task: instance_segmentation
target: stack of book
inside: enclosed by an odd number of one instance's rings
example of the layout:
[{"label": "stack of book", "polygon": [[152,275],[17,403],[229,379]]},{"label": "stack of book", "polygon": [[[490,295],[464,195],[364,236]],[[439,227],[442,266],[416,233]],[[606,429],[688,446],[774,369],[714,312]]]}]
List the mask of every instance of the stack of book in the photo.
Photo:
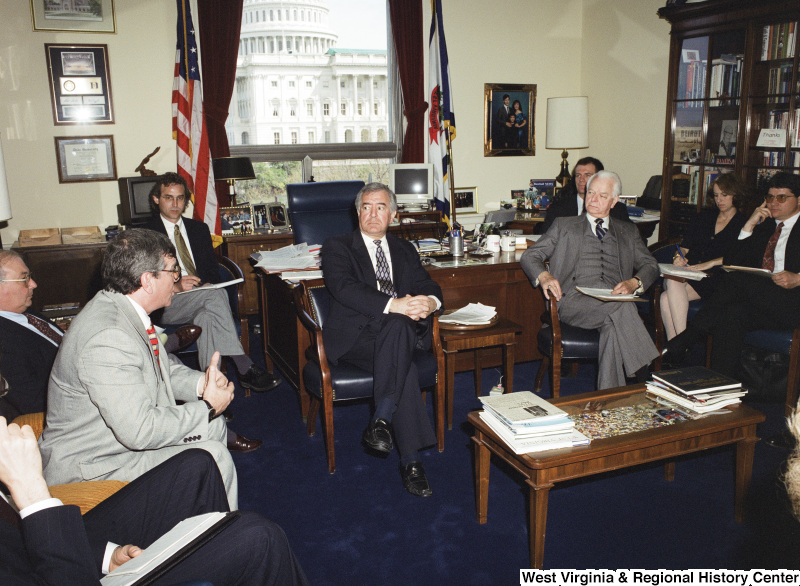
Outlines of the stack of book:
[{"label": "stack of book", "polygon": [[683,368],[661,371],[652,374],[653,381],[646,383],[647,396],[658,403],[673,409],[693,419],[708,415],[729,412],[722,407],[738,404],[746,393],[740,382],[700,366],[693,366]]},{"label": "stack of book", "polygon": [[574,422],[568,417],[566,412],[528,391],[479,398],[485,410],[479,414],[482,420],[517,454],[564,448],[586,444],[591,440],[574,428]]}]

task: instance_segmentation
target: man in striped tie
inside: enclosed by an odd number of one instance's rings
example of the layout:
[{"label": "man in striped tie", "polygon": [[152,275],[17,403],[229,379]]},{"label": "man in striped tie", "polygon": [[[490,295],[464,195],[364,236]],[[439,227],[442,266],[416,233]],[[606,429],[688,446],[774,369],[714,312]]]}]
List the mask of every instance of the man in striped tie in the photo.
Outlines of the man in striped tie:
[{"label": "man in striped tie", "polygon": [[386,232],[397,211],[396,196],[385,184],[369,183],[356,196],[355,205],[358,212],[359,230],[330,238],[324,242],[321,257],[325,283],[333,299],[323,334],[327,358],[334,363],[346,362],[373,373],[374,414],[363,436],[363,443],[372,451],[384,456],[392,451],[395,439],[400,456],[400,472],[405,488],[415,496],[426,497],[432,494],[419,454],[420,450],[434,444],[436,440],[421,397],[417,371],[411,360],[415,347],[426,348],[430,346],[430,331],[427,317],[442,307],[442,290],[422,266],[417,252],[410,243]]}]

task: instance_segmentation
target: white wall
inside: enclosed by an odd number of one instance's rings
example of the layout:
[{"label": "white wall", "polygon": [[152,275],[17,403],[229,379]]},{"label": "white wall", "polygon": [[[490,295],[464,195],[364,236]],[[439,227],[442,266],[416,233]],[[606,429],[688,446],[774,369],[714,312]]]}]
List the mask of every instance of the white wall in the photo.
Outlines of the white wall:
[{"label": "white wall", "polygon": [[[507,0],[491,3],[484,0],[442,0],[451,69],[458,134],[454,144],[455,186],[478,186],[479,203],[507,198],[511,190],[526,187],[530,178],[553,178],[559,170],[560,152],[545,150],[546,99],[553,96],[588,95],[590,102],[590,149],[570,152],[570,162],[591,153],[622,175],[624,192],[640,193],[649,177],[660,172],[663,143],[669,26],[655,15],[664,0]],[[8,247],[21,229],[99,225],[102,229],[117,222],[118,189],[116,182],[58,184],[53,136],[114,135],[118,176],[129,176],[144,156],[161,145],[149,168],[162,171],[175,168],[175,147],[171,135],[171,96],[175,43],[176,4],[168,0],[117,0],[117,34],[96,34],[32,32],[28,0],[4,0],[0,5],[0,127],[14,218],[0,228],[0,236]],[[115,125],[54,126],[46,70],[44,43],[108,44]],[[535,120],[536,155],[532,157],[483,157],[483,83],[534,83],[539,87]],[[426,46],[430,15],[430,3],[423,2]]]}]

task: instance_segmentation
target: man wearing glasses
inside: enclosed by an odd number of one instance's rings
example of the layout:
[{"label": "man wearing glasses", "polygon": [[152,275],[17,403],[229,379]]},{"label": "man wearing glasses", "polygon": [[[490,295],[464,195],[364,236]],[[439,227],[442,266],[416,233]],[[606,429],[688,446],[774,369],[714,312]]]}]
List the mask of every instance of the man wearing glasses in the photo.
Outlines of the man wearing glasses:
[{"label": "man wearing glasses", "polygon": [[73,321],[61,344],[52,369],[48,391],[45,429],[40,439],[45,478],[49,485],[103,479],[132,480],[178,453],[189,448],[201,448],[211,453],[218,465],[232,510],[237,509],[237,486],[236,471],[226,444],[226,425],[221,414],[233,398],[233,386],[218,369],[219,353],[214,353],[205,374],[189,368],[164,352],[148,314],[171,304],[174,283],[181,277],[175,249],[165,236],[141,229],[132,229],[121,233],[108,244],[102,266],[102,276],[105,289],[97,294]]},{"label": "man wearing glasses", "polygon": [[765,202],[755,210],[740,232],[739,239],[724,258],[724,264],[762,269],[772,274],[766,277],[737,271],[728,273],[712,297],[707,301],[688,325],[686,330],[669,342],[664,360],[667,367],[678,367],[685,361],[693,345],[710,333],[712,337],[711,369],[736,379],[744,337],[748,332],[760,329],[789,329],[800,325],[800,228],[796,227],[800,213],[800,176],[779,171],[769,181]]}]

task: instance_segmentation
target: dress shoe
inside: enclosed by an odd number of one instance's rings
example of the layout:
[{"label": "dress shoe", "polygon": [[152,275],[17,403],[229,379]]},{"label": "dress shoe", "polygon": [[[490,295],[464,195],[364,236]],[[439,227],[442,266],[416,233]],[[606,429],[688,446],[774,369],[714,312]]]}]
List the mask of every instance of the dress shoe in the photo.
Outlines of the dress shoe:
[{"label": "dress shoe", "polygon": [[224,410],[222,414],[226,423],[229,423],[233,421],[234,417],[234,414],[229,408]]},{"label": "dress shoe", "polygon": [[379,418],[371,422],[363,434],[363,443],[369,448],[384,455],[390,453],[393,448],[393,442],[391,432],[391,424],[383,419]]},{"label": "dress shoe", "polygon": [[689,357],[690,352],[690,348],[677,344],[673,344],[671,341],[662,353],[662,370],[668,370],[682,367]]},{"label": "dress shoe", "polygon": [[273,389],[279,385],[282,381],[279,377],[274,376],[254,364],[253,363],[246,373],[238,375],[238,379],[243,387],[256,392],[265,392]]},{"label": "dress shoe", "polygon": [[202,332],[202,327],[190,324],[178,327],[174,333],[167,336],[166,342],[164,342],[165,350],[169,353],[178,352],[187,348],[197,341]]},{"label": "dress shoe", "polygon": [[425,473],[422,463],[418,462],[412,462],[405,466],[399,464],[400,473],[406,490],[415,496],[424,497],[428,497],[432,495],[432,491]]},{"label": "dress shoe", "polygon": [[253,451],[260,447],[263,442],[257,439],[253,440],[240,435],[236,434],[235,440],[227,442],[227,447],[230,452],[243,453]]},{"label": "dress shoe", "polygon": [[784,430],[784,431],[765,440],[765,443],[770,446],[781,449],[790,450],[794,448],[796,443],[795,439],[789,430]]}]

